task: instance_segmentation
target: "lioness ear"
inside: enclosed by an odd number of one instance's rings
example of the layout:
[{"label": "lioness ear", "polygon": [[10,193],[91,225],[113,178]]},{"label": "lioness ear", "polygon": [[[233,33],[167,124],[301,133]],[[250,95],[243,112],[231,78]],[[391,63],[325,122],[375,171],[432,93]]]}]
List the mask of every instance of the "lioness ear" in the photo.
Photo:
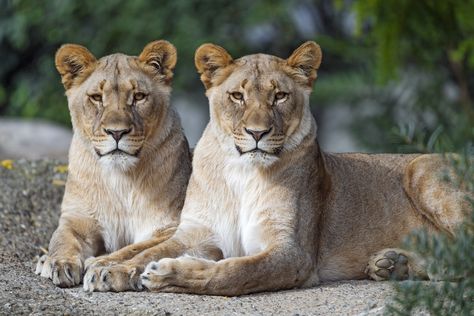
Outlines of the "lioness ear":
[{"label": "lioness ear", "polygon": [[297,72],[293,73],[302,83],[312,86],[313,82],[317,76],[317,71],[321,63],[322,57],[322,53],[320,47],[316,42],[312,41],[308,41],[303,44],[296,49],[287,60],[287,64],[291,67]]},{"label": "lioness ear", "polygon": [[177,51],[175,47],[169,42],[164,40],[159,40],[147,44],[139,56],[139,60],[147,65],[152,67],[153,71],[157,73],[162,75],[165,82],[169,83],[173,76],[173,69],[175,68],[177,61]]},{"label": "lioness ear", "polygon": [[80,45],[72,44],[65,44],[60,47],[57,52],[55,58],[55,65],[62,78],[62,82],[66,90],[86,79],[90,72],[95,67],[96,59],[88,49]]},{"label": "lioness ear", "polygon": [[229,65],[233,62],[233,60],[229,53],[223,48],[217,45],[207,43],[202,45],[196,50],[195,57],[195,65],[198,71],[201,75],[201,80],[207,90],[212,86],[212,80],[218,72],[218,70],[224,68]]}]

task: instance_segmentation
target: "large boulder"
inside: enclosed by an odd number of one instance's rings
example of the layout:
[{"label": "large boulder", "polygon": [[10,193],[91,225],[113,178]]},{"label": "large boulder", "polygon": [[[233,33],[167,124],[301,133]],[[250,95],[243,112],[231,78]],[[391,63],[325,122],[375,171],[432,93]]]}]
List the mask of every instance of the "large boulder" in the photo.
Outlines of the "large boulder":
[{"label": "large boulder", "polygon": [[50,158],[57,159],[66,159],[70,142],[72,138],[72,131],[65,127],[52,123],[39,120],[28,120],[12,118],[0,118],[0,159],[17,159],[21,158],[32,159]]}]

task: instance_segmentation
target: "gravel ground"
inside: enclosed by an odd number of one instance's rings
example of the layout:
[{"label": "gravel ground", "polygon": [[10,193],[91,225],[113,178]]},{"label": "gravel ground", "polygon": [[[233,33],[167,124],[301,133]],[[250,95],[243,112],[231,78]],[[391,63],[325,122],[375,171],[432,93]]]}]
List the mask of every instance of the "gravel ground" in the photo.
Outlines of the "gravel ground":
[{"label": "gravel ground", "polygon": [[264,293],[232,298],[222,297],[141,292],[113,293],[85,293],[82,288],[62,289],[56,287],[49,281],[36,276],[33,272],[37,257],[48,244],[49,239],[57,224],[59,209],[67,173],[67,169],[63,162],[49,160],[31,161],[20,160],[16,161],[0,161],[0,315],[28,314],[33,315],[86,315],[90,314],[107,315],[238,315],[246,314],[257,315],[283,314],[288,315],[378,315],[383,313],[385,302],[394,291],[388,282],[359,281],[341,282],[326,284],[310,289],[284,291],[273,293]]}]

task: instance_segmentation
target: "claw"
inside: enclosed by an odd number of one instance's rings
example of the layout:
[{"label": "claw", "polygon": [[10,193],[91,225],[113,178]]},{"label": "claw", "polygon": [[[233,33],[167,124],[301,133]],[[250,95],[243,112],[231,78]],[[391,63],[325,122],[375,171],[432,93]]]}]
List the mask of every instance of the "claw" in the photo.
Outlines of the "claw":
[{"label": "claw", "polygon": [[110,272],[105,269],[102,269],[100,273],[100,281],[105,283],[107,280],[109,273]]},{"label": "claw", "polygon": [[71,282],[74,283],[74,279],[73,277],[69,266],[66,266],[64,270],[66,278]]}]

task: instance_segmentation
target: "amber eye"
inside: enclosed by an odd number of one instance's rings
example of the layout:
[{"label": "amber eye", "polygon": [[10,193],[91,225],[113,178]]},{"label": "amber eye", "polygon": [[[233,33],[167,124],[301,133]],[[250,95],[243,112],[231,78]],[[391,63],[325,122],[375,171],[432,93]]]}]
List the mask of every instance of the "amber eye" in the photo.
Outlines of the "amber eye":
[{"label": "amber eye", "polygon": [[146,96],[144,93],[138,92],[134,94],[134,99],[135,101],[139,101],[143,100]]},{"label": "amber eye", "polygon": [[239,101],[243,100],[243,94],[240,92],[233,92],[230,94],[232,98]]},{"label": "amber eye", "polygon": [[90,98],[94,101],[98,102],[102,102],[102,96],[99,94],[92,94],[94,95],[90,95]]},{"label": "amber eye", "polygon": [[277,92],[275,95],[275,100],[277,100],[277,101],[285,99],[288,95],[288,93],[284,92]]}]

